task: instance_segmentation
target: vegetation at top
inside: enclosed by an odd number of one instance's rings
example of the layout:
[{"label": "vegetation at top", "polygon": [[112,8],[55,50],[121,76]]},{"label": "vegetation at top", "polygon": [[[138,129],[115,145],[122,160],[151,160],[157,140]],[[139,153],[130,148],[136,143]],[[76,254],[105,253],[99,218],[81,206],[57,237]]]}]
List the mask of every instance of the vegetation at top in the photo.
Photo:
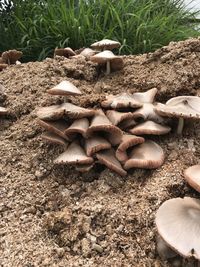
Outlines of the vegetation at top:
[{"label": "vegetation at top", "polygon": [[120,41],[122,46],[119,52],[122,54],[135,54],[153,51],[161,46],[166,45],[171,41],[177,41],[198,36],[199,32],[196,18],[197,12],[193,12],[185,7],[184,0],[27,0],[4,0],[4,2],[0,2],[0,51],[16,48],[24,52],[24,60],[40,60],[48,56],[52,56],[55,47],[65,47],[69,46],[74,49],[83,47],[87,47],[95,41],[107,38]]}]

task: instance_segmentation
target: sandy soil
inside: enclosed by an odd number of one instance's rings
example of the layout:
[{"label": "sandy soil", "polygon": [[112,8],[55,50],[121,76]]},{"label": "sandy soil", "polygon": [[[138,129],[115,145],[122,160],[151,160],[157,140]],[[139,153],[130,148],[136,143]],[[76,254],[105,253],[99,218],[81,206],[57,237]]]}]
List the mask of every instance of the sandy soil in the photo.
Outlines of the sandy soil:
[{"label": "sandy soil", "polygon": [[67,59],[59,58],[13,66],[0,73],[0,82],[5,88],[4,93],[0,89],[0,105],[8,107],[10,114],[0,120],[0,267],[36,267],[40,266],[61,267],[67,266],[71,267],[82,266],[86,267],[104,266],[108,267],[151,266],[170,266],[160,260],[155,249],[156,230],[154,220],[156,211],[162,202],[170,198],[188,196],[198,197],[198,194],[187,185],[183,178],[183,170],[193,164],[200,163],[200,123],[190,122],[186,125],[183,136],[179,137],[173,132],[166,136],[155,138],[164,150],[166,159],[162,167],[156,170],[131,170],[125,180],[110,171],[104,169],[89,176],[82,176],[72,168],[66,167],[53,167],[53,159],[63,150],[58,146],[48,145],[41,140],[42,129],[37,125],[35,112],[38,107],[63,102],[62,97],[50,97],[45,91],[65,79],[71,81],[84,92],[84,96],[72,98],[71,102],[87,107],[97,107],[106,94],[123,92],[128,90],[132,92],[143,91],[155,87],[159,90],[157,100],[164,102],[171,97],[184,94],[191,95],[200,95],[200,39],[191,39],[183,42],[173,43],[150,54],[124,57],[125,65],[123,71],[117,72],[105,77],[93,63],[80,59]]}]

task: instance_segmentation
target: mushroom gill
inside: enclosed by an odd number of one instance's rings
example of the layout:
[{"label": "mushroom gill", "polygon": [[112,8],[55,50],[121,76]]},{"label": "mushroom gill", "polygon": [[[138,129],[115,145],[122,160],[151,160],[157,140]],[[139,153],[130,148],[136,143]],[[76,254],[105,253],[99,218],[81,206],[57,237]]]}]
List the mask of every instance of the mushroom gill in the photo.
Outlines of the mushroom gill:
[{"label": "mushroom gill", "polygon": [[96,153],[100,151],[101,150],[103,150],[111,148],[111,144],[105,139],[99,136],[93,136],[85,140],[85,148],[87,156],[91,156]]},{"label": "mushroom gill", "polygon": [[50,143],[54,144],[58,144],[64,146],[66,149],[68,145],[68,142],[60,136],[52,132],[45,132],[47,133],[43,133],[41,136],[42,139]]},{"label": "mushroom gill", "polygon": [[94,133],[99,133],[97,132],[103,133],[112,145],[116,145],[120,143],[123,134],[122,132],[119,128],[113,125],[112,124],[106,116],[102,110],[98,110],[97,112],[96,110],[96,115],[92,118],[91,123],[87,131],[87,137],[91,137]]},{"label": "mushroom gill", "polygon": [[111,121],[113,125],[117,125],[123,123],[123,121],[125,121],[133,119],[133,113],[129,112],[119,112],[115,110],[108,110],[107,112],[106,110],[106,115],[110,121]]},{"label": "mushroom gill", "polygon": [[64,117],[74,119],[78,119],[87,117],[91,117],[94,116],[96,111],[92,109],[88,109],[77,106],[71,103],[63,103],[62,105],[61,103],[61,108],[65,109],[64,110]]},{"label": "mushroom gill", "polygon": [[129,129],[129,132],[136,135],[162,135],[166,134],[170,132],[171,128],[167,126],[161,125],[152,121],[146,121],[144,122],[139,124],[135,126],[131,129]]},{"label": "mushroom gill", "polygon": [[43,107],[39,108],[36,112],[37,117],[42,120],[56,120],[62,118],[64,115],[65,110],[63,106],[61,105],[51,105],[53,106]]},{"label": "mushroom gill", "polygon": [[65,131],[65,135],[70,139],[68,140],[71,140],[75,138],[77,134],[81,134],[84,137],[86,137],[86,133],[89,126],[89,122],[87,118],[80,118],[82,119],[78,119],[73,122]]},{"label": "mushroom gill", "polygon": [[134,147],[133,148],[130,153],[129,158],[125,163],[124,165],[124,169],[129,170],[127,169],[134,168],[139,168],[152,169],[160,167],[163,164],[164,160],[164,153],[161,147],[153,141],[147,140],[147,141]]},{"label": "mushroom gill", "polygon": [[135,111],[134,113],[133,111],[134,117],[134,118],[137,122],[137,119],[143,119],[144,121],[149,120],[155,121],[156,122],[161,123],[165,120],[163,118],[154,111],[155,106],[151,103],[143,103],[143,106]]}]

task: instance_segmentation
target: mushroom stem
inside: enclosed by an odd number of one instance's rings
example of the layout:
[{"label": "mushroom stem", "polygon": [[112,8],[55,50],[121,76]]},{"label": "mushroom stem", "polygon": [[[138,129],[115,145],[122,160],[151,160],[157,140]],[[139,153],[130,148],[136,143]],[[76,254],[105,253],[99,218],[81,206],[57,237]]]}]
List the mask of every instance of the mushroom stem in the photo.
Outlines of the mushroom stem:
[{"label": "mushroom stem", "polygon": [[184,124],[184,118],[180,117],[182,118],[179,118],[179,120],[177,130],[177,134],[180,135],[181,135],[183,130]]},{"label": "mushroom stem", "polygon": [[64,103],[68,102],[68,96],[64,96]]},{"label": "mushroom stem", "polygon": [[110,60],[109,59],[106,63],[106,75],[109,75],[111,70],[110,64]]}]

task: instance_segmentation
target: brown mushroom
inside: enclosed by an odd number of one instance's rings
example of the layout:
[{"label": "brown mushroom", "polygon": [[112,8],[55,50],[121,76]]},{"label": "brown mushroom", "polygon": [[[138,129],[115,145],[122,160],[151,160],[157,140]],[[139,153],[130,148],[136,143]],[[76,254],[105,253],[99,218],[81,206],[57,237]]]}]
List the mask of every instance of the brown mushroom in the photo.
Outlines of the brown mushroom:
[{"label": "brown mushroom", "polygon": [[156,89],[158,88],[153,88],[145,92],[137,92],[133,94],[133,98],[134,97],[136,101],[143,103],[152,103],[154,102],[155,96],[158,90]]},{"label": "brown mushroom", "polygon": [[54,105],[47,107],[43,107],[39,108],[36,112],[37,117],[42,120],[56,120],[62,118],[64,115],[65,110],[63,106],[61,105]]},{"label": "brown mushroom", "polygon": [[86,133],[89,126],[89,122],[87,118],[80,118],[82,119],[78,119],[73,122],[65,131],[65,135],[71,140],[75,138],[77,134],[81,134],[84,137],[86,137]]},{"label": "brown mushroom", "polygon": [[200,223],[199,225],[200,217],[200,200],[194,198],[186,197],[184,198],[176,198],[170,199],[164,202],[159,208],[156,214],[156,224],[158,232],[163,239],[167,244],[170,247],[180,255],[186,258],[193,257],[200,260],[200,241],[199,243],[200,235]]},{"label": "brown mushroom", "polygon": [[171,99],[166,102],[166,105],[160,103],[156,105],[155,109],[154,109],[159,115],[167,117],[175,117],[179,119],[179,121],[177,129],[177,134],[181,134],[183,129],[184,123],[184,119],[200,119],[200,97],[194,96],[178,96],[180,97],[175,97]]},{"label": "brown mushroom", "polygon": [[171,128],[167,126],[161,125],[152,121],[146,121],[144,122],[139,124],[135,126],[131,129],[129,129],[129,131],[131,134],[138,135],[162,135],[166,134],[170,132]]},{"label": "brown mushroom", "polygon": [[65,47],[67,48],[55,48],[54,53],[54,57],[57,56],[63,56],[67,58],[71,57],[69,56],[74,56],[77,54],[69,47]]},{"label": "brown mushroom", "polygon": [[68,145],[68,142],[60,136],[52,132],[47,132],[43,134],[42,134],[41,138],[50,143],[57,144],[64,146],[66,149]]},{"label": "brown mushroom", "polygon": [[67,140],[69,140],[67,136],[65,135],[65,131],[68,127],[69,125],[65,120],[59,119],[61,120],[51,121],[47,121],[38,119],[38,124],[48,131],[56,134]]},{"label": "brown mushroom", "polygon": [[82,50],[79,55],[84,56],[88,61],[90,58],[90,57],[98,53],[98,52],[89,48],[86,48]]},{"label": "brown mushroom", "polygon": [[131,147],[145,142],[145,139],[141,137],[133,135],[125,134],[124,134],[122,138],[121,142],[116,151],[116,156],[119,161],[124,162],[128,160],[127,149]]},{"label": "brown mushroom", "polygon": [[123,123],[121,122],[129,120],[133,119],[133,113],[129,112],[120,112],[113,110],[108,110],[106,113],[106,115],[110,121],[111,121],[113,125],[117,125]]},{"label": "brown mushroom", "polygon": [[112,145],[116,145],[120,143],[123,134],[122,132],[119,128],[113,125],[112,124],[106,116],[102,110],[98,110],[97,112],[96,110],[96,115],[92,118],[90,126],[87,131],[87,137],[91,137],[94,133],[99,133],[97,132],[103,133]]},{"label": "brown mushroom", "polygon": [[68,147],[67,150],[57,157],[54,161],[55,164],[76,164],[74,165],[83,164],[90,164],[94,162],[93,158],[87,156],[85,152],[81,146],[76,142],[72,142]]},{"label": "brown mushroom", "polygon": [[127,174],[127,173],[122,167],[120,163],[115,156],[115,153],[113,149],[108,149],[110,150],[104,150],[97,153],[96,156],[98,160],[101,164],[103,164],[120,175],[122,176],[126,176]]},{"label": "brown mushroom", "polygon": [[160,167],[163,164],[164,160],[164,153],[161,147],[153,141],[147,140],[147,141],[134,147],[133,148],[130,153],[129,158],[125,163],[124,165],[124,169],[129,170],[127,169],[135,168],[139,168],[152,169]]},{"label": "brown mushroom", "polygon": [[107,39],[103,39],[103,40],[96,42],[91,45],[92,48],[98,50],[102,51],[103,50],[113,50],[115,48],[119,48],[121,46],[120,42]]},{"label": "brown mushroom", "polygon": [[9,64],[7,65],[14,64],[15,64],[17,60],[21,58],[23,53],[21,51],[13,50],[10,50],[3,52],[1,56],[2,59],[4,63]]},{"label": "brown mushroom", "polygon": [[137,119],[143,119],[144,121],[149,120],[155,121],[156,122],[161,123],[165,120],[163,118],[154,111],[155,106],[151,103],[143,103],[143,106],[135,111],[134,113],[133,111],[134,117],[134,118],[137,122]]},{"label": "brown mushroom", "polygon": [[91,156],[96,153],[100,151],[101,150],[109,149],[111,148],[111,144],[105,139],[99,136],[93,136],[85,140],[85,148],[87,156]]},{"label": "brown mushroom", "polygon": [[106,97],[106,101],[105,99],[101,104],[102,107],[107,108],[119,109],[128,108],[138,108],[142,107],[143,104],[136,101],[131,94],[127,93],[120,93],[122,94],[114,95],[110,95]]},{"label": "brown mushroom", "polygon": [[77,106],[71,103],[63,103],[60,107],[64,109],[64,114],[65,116],[63,117],[74,119],[78,119],[87,117],[91,117],[95,115],[96,111],[92,109],[88,109]]},{"label": "brown mushroom", "polygon": [[186,180],[192,188],[193,187],[196,191],[200,192],[200,165],[195,165],[193,166],[192,166],[186,169],[184,173],[184,176]]},{"label": "brown mushroom", "polygon": [[52,88],[46,91],[50,94],[55,95],[68,96],[72,96],[81,95],[82,93],[79,89],[70,82],[68,81],[63,81],[59,83],[59,84]]},{"label": "brown mushroom", "polygon": [[[106,75],[110,74],[111,70],[111,63],[112,61],[112,66],[114,65],[116,69],[118,64],[122,69],[123,67],[123,60],[121,56],[117,56],[112,53],[111,51],[107,50],[104,51],[90,57],[90,59],[91,61],[102,65],[105,64],[106,64]],[[118,68],[119,70],[119,67]]]}]

